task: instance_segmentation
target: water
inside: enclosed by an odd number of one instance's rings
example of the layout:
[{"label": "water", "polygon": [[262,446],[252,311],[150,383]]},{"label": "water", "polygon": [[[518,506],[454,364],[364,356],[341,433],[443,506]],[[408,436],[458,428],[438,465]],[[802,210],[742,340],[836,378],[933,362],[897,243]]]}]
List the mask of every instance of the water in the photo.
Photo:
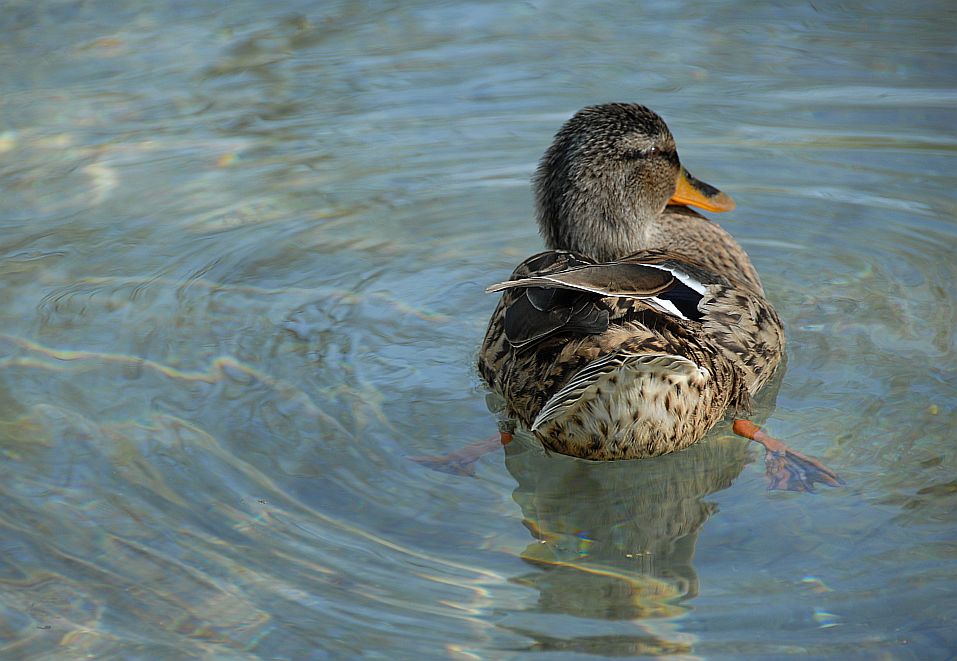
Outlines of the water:
[{"label": "water", "polygon": [[[0,659],[115,659],[548,658],[667,654],[691,657],[941,658],[957,647],[955,429],[957,425],[955,161],[954,9],[948,3],[812,3],[757,6],[749,2],[563,3],[140,3],[7,0],[0,15],[0,541]],[[759,454],[721,428],[690,451],[652,461],[593,464],[544,454],[526,439],[480,460],[473,479],[433,472],[406,457],[447,452],[495,432],[473,361],[495,299],[482,291],[541,245],[532,221],[528,175],[560,123],[582,105],[609,100],[642,101],[666,117],[688,169],[734,196],[739,209],[720,221],[748,248],[788,329],[789,367],[759,415],[771,433],[826,461],[848,484],[813,494],[768,493]]]}]

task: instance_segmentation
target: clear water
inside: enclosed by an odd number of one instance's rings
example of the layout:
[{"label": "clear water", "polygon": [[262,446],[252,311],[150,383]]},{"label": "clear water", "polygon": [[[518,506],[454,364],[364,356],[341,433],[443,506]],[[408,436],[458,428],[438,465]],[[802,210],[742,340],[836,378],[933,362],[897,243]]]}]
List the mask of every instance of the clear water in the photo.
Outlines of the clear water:
[{"label": "clear water", "polygon": [[[0,16],[0,590],[0,659],[77,659],[573,658],[663,654],[711,658],[943,658],[957,649],[957,438],[955,151],[955,11],[951,3],[549,2],[512,3],[170,2],[5,0]],[[789,363],[775,400],[759,412],[770,432],[825,460],[848,484],[813,494],[768,493],[759,454],[721,429],[690,451],[652,461],[595,464],[544,454],[526,439],[482,459],[473,478],[435,473],[406,457],[451,451],[495,432],[473,364],[494,298],[482,291],[541,245],[532,221],[528,175],[560,123],[582,105],[613,99],[653,106],[669,121],[688,169],[737,198],[738,210],[720,220],[750,252],[789,331]]]}]

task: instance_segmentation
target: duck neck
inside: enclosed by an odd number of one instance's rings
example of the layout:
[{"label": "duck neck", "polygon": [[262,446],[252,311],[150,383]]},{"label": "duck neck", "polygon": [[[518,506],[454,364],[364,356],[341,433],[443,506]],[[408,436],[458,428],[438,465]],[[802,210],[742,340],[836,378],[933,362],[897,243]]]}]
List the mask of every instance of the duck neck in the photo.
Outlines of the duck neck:
[{"label": "duck neck", "polygon": [[618,260],[641,250],[650,248],[654,239],[659,233],[656,227],[658,220],[657,215],[652,216],[635,213],[624,216],[619,208],[612,214],[604,210],[577,217],[560,219],[558,223],[539,212],[539,221],[540,231],[547,246],[554,250],[569,250],[581,254],[598,262],[608,262]]}]

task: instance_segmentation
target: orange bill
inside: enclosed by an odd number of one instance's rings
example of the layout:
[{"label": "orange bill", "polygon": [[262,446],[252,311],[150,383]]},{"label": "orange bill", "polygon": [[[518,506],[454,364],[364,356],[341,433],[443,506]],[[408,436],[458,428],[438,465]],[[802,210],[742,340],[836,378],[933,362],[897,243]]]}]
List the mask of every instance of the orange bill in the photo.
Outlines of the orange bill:
[{"label": "orange bill", "polygon": [[697,179],[682,166],[678,179],[675,193],[669,201],[670,204],[694,206],[706,210],[714,212],[721,212],[733,210],[736,205],[731,197],[710,185]]}]

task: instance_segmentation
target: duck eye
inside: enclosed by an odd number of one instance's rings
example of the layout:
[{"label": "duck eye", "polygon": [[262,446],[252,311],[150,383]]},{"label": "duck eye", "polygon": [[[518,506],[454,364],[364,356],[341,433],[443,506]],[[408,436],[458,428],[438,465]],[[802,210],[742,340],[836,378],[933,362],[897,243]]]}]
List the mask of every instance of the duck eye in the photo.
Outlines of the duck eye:
[{"label": "duck eye", "polygon": [[658,154],[660,150],[656,145],[642,149],[635,149],[629,150],[623,153],[624,160],[638,160]]}]

